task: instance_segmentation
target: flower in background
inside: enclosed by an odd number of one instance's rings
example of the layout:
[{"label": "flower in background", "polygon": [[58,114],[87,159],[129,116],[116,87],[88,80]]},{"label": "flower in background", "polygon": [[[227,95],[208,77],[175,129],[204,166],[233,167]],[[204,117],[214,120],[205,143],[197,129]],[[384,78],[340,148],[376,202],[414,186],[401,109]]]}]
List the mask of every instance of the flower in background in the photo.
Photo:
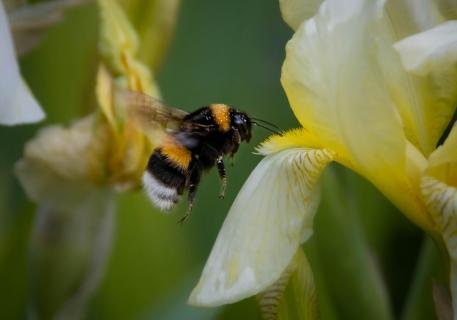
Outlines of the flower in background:
[{"label": "flower in background", "polygon": [[[287,45],[281,80],[292,109],[302,127],[268,139],[258,149],[265,157],[252,172],[236,198],[220,231],[200,279],[189,300],[192,305],[213,306],[235,302],[266,290],[281,278],[301,244],[308,240],[313,232],[313,220],[319,201],[319,180],[322,172],[332,160],[338,162],[367,178],[412,221],[435,238],[444,237],[454,266],[457,256],[456,219],[457,205],[456,178],[457,128],[454,128],[442,147],[436,147],[451,121],[457,106],[457,21],[447,21],[445,14],[456,15],[449,7],[441,11],[444,1],[399,1],[337,0],[315,1],[281,0],[281,8],[284,19],[296,31]],[[457,279],[453,278],[454,310],[457,310]]]},{"label": "flower in background", "polygon": [[33,96],[20,74],[19,68],[6,14],[2,3],[0,3],[0,41],[1,45],[0,52],[0,70],[2,70],[0,74],[0,124],[7,125],[14,125],[24,123],[31,123],[39,121],[44,118],[44,114],[38,103]]},{"label": "flower in background", "polygon": [[39,43],[49,28],[62,21],[66,10],[93,1],[91,0],[53,0],[49,1],[32,3],[24,3],[24,1],[12,1],[10,6],[7,5],[10,24],[17,53],[20,56],[32,49]]},{"label": "flower in background", "polygon": [[[161,96],[150,71],[138,58],[143,45],[126,15],[115,0],[99,0],[100,22],[99,52],[101,57],[98,69],[95,92],[98,106],[96,111],[66,127],[61,125],[53,125],[43,128],[36,137],[26,144],[23,157],[16,165],[17,175],[28,196],[38,204],[38,208],[31,241],[32,274],[35,285],[32,299],[33,311],[37,317],[78,318],[82,317],[86,305],[97,287],[104,272],[111,247],[115,222],[115,191],[136,190],[141,186],[141,177],[152,149],[150,141],[120,109],[115,99],[117,89],[128,89],[143,92],[156,97]],[[149,28],[169,30],[174,26],[175,15],[149,20]],[[152,54],[156,51],[164,52],[163,41],[156,41],[157,46],[148,46],[147,50]],[[174,5],[178,6],[178,1],[173,1]],[[170,36],[170,31],[162,34]]]}]

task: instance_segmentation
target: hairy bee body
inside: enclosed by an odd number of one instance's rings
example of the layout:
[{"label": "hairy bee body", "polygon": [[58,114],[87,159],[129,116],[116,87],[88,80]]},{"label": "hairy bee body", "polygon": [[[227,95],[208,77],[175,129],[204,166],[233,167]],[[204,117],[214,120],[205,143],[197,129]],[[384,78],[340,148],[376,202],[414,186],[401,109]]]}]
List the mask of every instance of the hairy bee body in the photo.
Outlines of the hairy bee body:
[{"label": "hairy bee body", "polygon": [[246,114],[242,112],[223,104],[212,104],[185,115],[177,128],[173,132],[167,133],[153,152],[149,160],[143,178],[144,189],[153,203],[162,210],[169,210],[177,203],[184,191],[188,189],[189,213],[193,205],[196,192],[203,171],[216,166],[222,182],[221,193],[222,198],[225,190],[226,180],[223,158],[226,155],[232,156],[236,153],[241,142],[251,140],[251,120]]}]

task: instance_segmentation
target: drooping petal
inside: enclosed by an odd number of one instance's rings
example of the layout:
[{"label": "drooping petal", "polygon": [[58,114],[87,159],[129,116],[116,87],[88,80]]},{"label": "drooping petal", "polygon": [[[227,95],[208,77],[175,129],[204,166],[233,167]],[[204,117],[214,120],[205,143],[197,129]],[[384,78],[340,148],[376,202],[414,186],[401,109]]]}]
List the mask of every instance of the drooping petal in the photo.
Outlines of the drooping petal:
[{"label": "drooping petal", "polygon": [[416,223],[428,230],[433,229],[432,222],[425,209],[417,199],[420,193],[412,181],[419,180],[420,166],[425,163],[425,158],[410,145],[405,134],[399,106],[409,103],[407,79],[401,72],[401,63],[392,46],[393,40],[385,20],[383,1],[345,0],[326,0],[321,6],[318,14],[302,24],[288,44],[286,50],[286,59],[283,66],[281,81],[295,115],[306,130],[320,139],[320,144],[334,151],[342,158],[347,159],[353,164],[352,168],[370,180]]},{"label": "drooping petal", "polygon": [[453,308],[457,311],[457,124],[453,129],[444,144],[438,148],[429,158],[429,165],[421,183],[423,197],[430,211],[432,216],[440,230],[451,259],[451,288],[453,299]]},{"label": "drooping petal", "polygon": [[30,123],[39,121],[44,118],[44,113],[21,77],[9,28],[8,22],[3,5],[4,4],[0,2],[0,93],[0,124],[9,125],[14,125],[24,123]]},{"label": "drooping petal", "polygon": [[291,28],[295,30],[299,27],[302,22],[312,16],[318,11],[319,7],[323,0],[311,0],[307,1],[299,0],[279,0],[280,7],[282,16],[284,20]]},{"label": "drooping petal", "polygon": [[189,304],[201,306],[215,306],[234,302],[263,291],[277,280],[290,262],[300,244],[311,236],[313,218],[319,199],[318,181],[322,171],[332,159],[332,153],[324,149],[292,148],[269,155],[262,160],[251,174],[236,198],[221,229],[198,284],[190,296]]}]

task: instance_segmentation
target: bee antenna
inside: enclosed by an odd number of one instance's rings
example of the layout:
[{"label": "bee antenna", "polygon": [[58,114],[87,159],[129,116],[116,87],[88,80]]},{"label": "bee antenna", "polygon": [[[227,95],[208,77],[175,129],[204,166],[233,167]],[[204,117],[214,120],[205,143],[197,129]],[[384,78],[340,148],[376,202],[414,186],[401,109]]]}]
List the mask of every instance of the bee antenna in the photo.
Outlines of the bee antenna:
[{"label": "bee antenna", "polygon": [[268,125],[278,130],[280,130],[280,128],[276,125],[268,121],[262,119],[251,117],[251,119],[262,123],[266,125]]},{"label": "bee antenna", "polygon": [[256,125],[269,131],[273,133],[281,136],[282,134],[278,131],[263,125],[259,123],[253,121],[252,123],[255,125]]}]

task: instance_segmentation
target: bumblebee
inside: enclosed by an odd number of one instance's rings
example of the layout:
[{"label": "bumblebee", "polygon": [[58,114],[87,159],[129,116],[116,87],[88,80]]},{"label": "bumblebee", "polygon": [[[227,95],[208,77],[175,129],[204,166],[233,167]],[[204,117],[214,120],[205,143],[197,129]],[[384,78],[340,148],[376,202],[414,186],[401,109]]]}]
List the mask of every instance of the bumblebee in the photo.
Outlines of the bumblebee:
[{"label": "bumblebee", "polygon": [[[224,164],[224,156],[234,157],[241,143],[250,141],[253,123],[271,131],[265,124],[274,125],[268,122],[258,119],[263,125],[254,121],[246,113],[225,104],[217,103],[202,107],[193,112],[188,113],[180,109],[167,106],[160,101],[139,92],[123,91],[122,96],[129,117],[133,118],[142,128],[147,135],[156,141],[156,146],[149,159],[142,178],[144,190],[154,205],[164,211],[168,211],[177,203],[184,192],[188,190],[188,207],[187,214],[181,218],[179,222],[185,221],[191,213],[200,180],[203,172],[216,166],[221,182],[219,198],[224,198],[227,183],[226,172]],[[157,128],[163,134],[158,134]]]}]

